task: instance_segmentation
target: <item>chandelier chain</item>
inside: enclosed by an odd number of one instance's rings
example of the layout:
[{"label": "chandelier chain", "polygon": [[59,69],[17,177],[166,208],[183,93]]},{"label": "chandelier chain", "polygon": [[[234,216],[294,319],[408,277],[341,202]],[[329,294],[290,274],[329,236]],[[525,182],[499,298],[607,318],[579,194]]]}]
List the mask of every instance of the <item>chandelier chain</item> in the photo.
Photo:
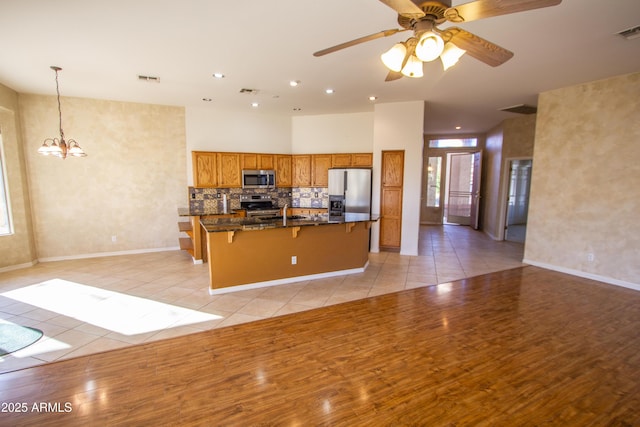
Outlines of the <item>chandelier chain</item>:
[{"label": "chandelier chain", "polygon": [[62,125],[62,120],[61,105],[59,88],[58,75],[58,69],[55,69],[56,77],[55,75],[56,86],[57,98],[59,117],[59,128],[61,140],[64,140],[64,133]]}]

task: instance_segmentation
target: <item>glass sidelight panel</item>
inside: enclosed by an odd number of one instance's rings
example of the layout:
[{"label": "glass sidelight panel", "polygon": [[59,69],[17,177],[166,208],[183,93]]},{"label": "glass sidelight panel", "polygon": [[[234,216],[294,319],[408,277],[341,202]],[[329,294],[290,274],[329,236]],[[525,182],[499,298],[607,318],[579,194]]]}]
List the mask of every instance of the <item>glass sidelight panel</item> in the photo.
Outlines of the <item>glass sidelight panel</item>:
[{"label": "glass sidelight panel", "polygon": [[429,207],[440,207],[441,203],[440,196],[441,198],[441,179],[442,157],[438,156],[439,157],[429,157],[427,165],[427,183],[426,206]]},{"label": "glass sidelight panel", "polygon": [[444,213],[444,198],[445,172],[446,164],[444,155],[439,155],[435,156],[425,156],[424,159],[421,201],[420,220],[422,224],[442,224]]}]

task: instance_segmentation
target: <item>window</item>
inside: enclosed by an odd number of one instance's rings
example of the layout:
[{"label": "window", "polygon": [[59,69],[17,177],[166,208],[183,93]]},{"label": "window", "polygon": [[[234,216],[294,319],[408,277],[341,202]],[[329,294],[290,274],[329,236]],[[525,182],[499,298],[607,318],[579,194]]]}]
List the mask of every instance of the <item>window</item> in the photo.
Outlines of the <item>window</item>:
[{"label": "window", "polygon": [[441,181],[442,158],[440,155],[436,157],[429,157],[427,167],[427,188],[426,207],[440,207]]},{"label": "window", "polygon": [[7,177],[5,159],[3,147],[2,135],[0,132],[0,236],[13,234],[12,223],[10,214],[11,210],[10,211],[8,192]]},{"label": "window", "polygon": [[449,139],[429,139],[429,148],[447,148],[470,147],[477,147],[477,138],[453,138]]}]

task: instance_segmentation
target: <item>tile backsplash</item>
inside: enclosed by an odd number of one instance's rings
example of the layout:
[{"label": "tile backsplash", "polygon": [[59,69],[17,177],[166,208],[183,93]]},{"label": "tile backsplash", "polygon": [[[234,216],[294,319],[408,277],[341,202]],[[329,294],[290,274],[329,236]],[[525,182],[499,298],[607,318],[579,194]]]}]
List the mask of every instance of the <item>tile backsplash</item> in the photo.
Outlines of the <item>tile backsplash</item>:
[{"label": "tile backsplash", "polygon": [[240,194],[269,194],[280,208],[286,204],[292,207],[319,208],[328,208],[328,189],[320,187],[310,187],[278,188],[273,190],[261,189],[247,190],[240,188],[204,188],[188,187],[189,208],[191,212],[202,214],[218,214],[223,213],[223,205],[224,195],[226,195],[229,202],[229,209],[231,211],[240,209]]}]

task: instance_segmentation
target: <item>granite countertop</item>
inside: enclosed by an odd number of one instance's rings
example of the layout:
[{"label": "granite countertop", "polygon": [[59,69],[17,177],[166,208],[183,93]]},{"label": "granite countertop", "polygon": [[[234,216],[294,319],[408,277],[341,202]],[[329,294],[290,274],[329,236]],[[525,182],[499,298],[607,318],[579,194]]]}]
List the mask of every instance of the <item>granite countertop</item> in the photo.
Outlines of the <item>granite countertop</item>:
[{"label": "granite countertop", "polygon": [[236,218],[220,218],[202,219],[200,222],[205,231],[210,232],[245,231],[251,231],[278,228],[285,228],[307,226],[319,226],[333,224],[377,221],[380,215],[358,214],[346,214],[344,220],[340,221],[330,221],[325,217],[315,217],[311,218],[302,216],[293,216],[287,217],[286,225],[282,218],[248,218],[244,217]]}]

